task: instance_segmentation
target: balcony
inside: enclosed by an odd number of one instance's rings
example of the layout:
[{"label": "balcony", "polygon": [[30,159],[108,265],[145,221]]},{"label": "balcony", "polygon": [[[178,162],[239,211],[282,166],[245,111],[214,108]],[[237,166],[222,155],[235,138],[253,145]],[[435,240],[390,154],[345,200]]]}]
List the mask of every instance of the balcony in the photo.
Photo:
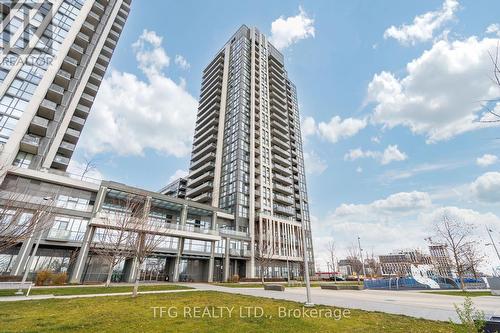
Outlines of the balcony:
[{"label": "balcony", "polygon": [[82,93],[80,100],[80,103],[89,107],[92,106],[92,105],[94,101],[94,97],[86,93]]},{"label": "balcony", "polygon": [[214,176],[214,172],[213,171],[209,171],[205,173],[196,178],[188,180],[188,185],[189,187],[193,187],[197,186],[205,181],[210,180],[212,180]]},{"label": "balcony", "polygon": [[[272,127],[271,129],[272,135],[273,137],[277,137],[280,140],[286,142],[290,141],[289,140],[288,136],[285,134],[284,134],[282,130],[278,130],[276,127]],[[286,150],[286,147],[285,148]]]},{"label": "balcony", "polygon": [[285,215],[290,216],[294,216],[295,214],[295,212],[293,208],[279,205],[274,205],[273,208],[274,212],[276,213]]},{"label": "balcony", "polygon": [[48,119],[43,118],[39,116],[35,116],[32,120],[29,127],[29,132],[33,134],[35,134],[39,136],[45,136],[46,134],[47,129],[49,121]]},{"label": "balcony", "polygon": [[93,82],[93,84],[98,85],[102,82],[103,78],[104,77],[96,73],[93,73],[90,75],[89,82]]},{"label": "balcony", "polygon": [[104,45],[101,52],[103,53],[101,54],[107,55],[105,56],[111,57],[113,53],[113,49],[105,45]]},{"label": "balcony", "polygon": [[286,185],[293,185],[293,181],[292,178],[288,177],[285,177],[279,174],[275,173],[273,175],[273,179],[276,181],[278,181]]},{"label": "balcony", "polygon": [[95,26],[88,22],[84,22],[82,26],[81,31],[87,35],[89,35],[89,36],[93,34],[95,30]]},{"label": "balcony", "polygon": [[25,152],[35,155],[38,153],[38,149],[40,142],[40,137],[29,134],[25,134],[20,143],[20,149]]},{"label": "balcony", "polygon": [[279,163],[283,164],[283,165],[287,166],[291,165],[291,163],[289,159],[286,159],[277,154],[273,154],[272,156],[272,160]]},{"label": "balcony", "polygon": [[85,123],[85,119],[81,118],[77,116],[73,116],[70,121],[69,126],[74,129],[81,131],[82,130]]},{"label": "balcony", "polygon": [[272,148],[272,152],[276,154],[278,154],[282,157],[286,159],[288,159],[290,158],[290,154],[288,150],[283,149],[277,145],[273,145]]},{"label": "balcony", "polygon": [[58,85],[63,87],[67,89],[71,80],[71,74],[68,72],[60,68],[56,75],[54,82]]},{"label": "balcony", "polygon": [[117,42],[111,39],[106,39],[105,45],[106,45],[114,49],[115,48],[117,43],[115,43]]},{"label": "balcony", "polygon": [[65,141],[62,141],[59,147],[58,152],[63,155],[67,157],[71,157],[75,149],[76,145]]},{"label": "balcony", "polygon": [[64,136],[64,140],[71,143],[76,144],[78,141],[80,135],[80,131],[75,130],[71,128],[68,128]]},{"label": "balcony", "polygon": [[87,47],[90,42],[90,37],[82,32],[79,32],[76,37],[75,39],[75,43],[76,42],[83,47]]},{"label": "balcony", "polygon": [[231,236],[241,238],[250,238],[250,237],[249,233],[241,231],[238,231],[230,229],[225,228],[223,229],[219,229],[219,233],[222,235]]},{"label": "balcony", "polygon": [[64,156],[60,155],[56,155],[53,161],[52,166],[54,168],[59,169],[66,170],[67,166],[69,165],[70,159]]},{"label": "balcony", "polygon": [[57,103],[44,99],[40,105],[37,114],[47,119],[53,120],[57,107]]},{"label": "balcony", "polygon": [[47,240],[60,241],[67,241],[71,240],[71,232],[72,231],[68,230],[50,229],[47,234],[46,238]]},{"label": "balcony", "polygon": [[204,156],[204,154],[215,151],[216,149],[216,144],[214,143],[212,143],[205,146],[205,147],[196,153],[193,154],[191,158],[192,163],[193,163],[199,159]]},{"label": "balcony", "polygon": [[94,12],[90,11],[87,18],[88,21],[93,24],[98,24],[100,20],[100,16]]},{"label": "balcony", "polygon": [[293,188],[290,186],[285,186],[278,183],[274,183],[273,185],[273,189],[278,192],[282,193],[286,195],[292,195],[293,193]]},{"label": "balcony", "polygon": [[105,7],[103,5],[96,1],[95,0],[92,8],[93,12],[94,11],[97,13],[102,15],[104,13]]},{"label": "balcony", "polygon": [[198,196],[191,199],[193,201],[200,203],[207,203],[207,204],[211,203],[212,199],[212,192],[206,192]]},{"label": "balcony", "polygon": [[285,196],[277,193],[274,193],[273,198],[274,201],[277,202],[288,205],[292,205],[294,203],[294,199],[293,198],[289,196]]},{"label": "balcony", "polygon": [[290,168],[283,167],[282,165],[278,164],[273,164],[272,169],[273,167],[273,171],[278,172],[287,176],[291,176],[292,174],[292,172]]},{"label": "balcony", "polygon": [[192,162],[190,170],[194,170],[205,164],[207,162],[215,160],[216,155],[212,152],[205,155],[199,159],[195,162]]},{"label": "balcony", "polygon": [[197,177],[203,173],[210,170],[213,170],[215,166],[215,163],[213,162],[209,162],[207,163],[202,165],[197,169],[191,169],[190,176],[191,177]]},{"label": "balcony", "polygon": [[68,55],[73,58],[79,60],[81,60],[82,56],[84,53],[84,48],[76,44],[72,44],[68,52]]},{"label": "balcony", "polygon": [[78,104],[75,110],[75,115],[76,115],[82,118],[87,118],[90,111],[90,108],[86,106],[79,104]]},{"label": "balcony", "polygon": [[108,39],[109,38],[115,41],[118,41],[120,34],[115,31],[111,30],[110,31],[108,35]]},{"label": "balcony", "polygon": [[210,181],[203,183],[200,185],[194,188],[187,191],[186,194],[187,197],[191,197],[196,196],[202,193],[202,192],[206,192],[212,189],[213,187],[213,183]]},{"label": "balcony", "polygon": [[110,59],[110,58],[101,53],[98,57],[97,62],[98,60],[98,63],[102,64],[102,65],[107,67],[108,63],[109,65]]},{"label": "balcony", "polygon": [[201,150],[208,144],[216,141],[217,139],[217,135],[213,134],[212,135],[206,138],[198,143],[199,139],[194,142],[196,143],[193,147],[193,148],[192,152],[195,153],[199,152]]},{"label": "balcony", "polygon": [[96,96],[97,93],[99,88],[98,86],[89,82],[88,82],[85,88],[85,92],[92,96]]},{"label": "balcony", "polygon": [[104,75],[106,71],[106,67],[98,63],[96,63],[94,67],[94,72],[95,72],[100,75],[102,76]]},{"label": "balcony", "polygon": [[78,67],[78,61],[73,58],[66,56],[63,61],[62,68],[63,69],[68,72],[74,75],[77,67]]},{"label": "balcony", "polygon": [[47,92],[47,99],[48,99],[59,104],[63,101],[62,100],[64,93],[64,88],[56,84],[51,84]]}]

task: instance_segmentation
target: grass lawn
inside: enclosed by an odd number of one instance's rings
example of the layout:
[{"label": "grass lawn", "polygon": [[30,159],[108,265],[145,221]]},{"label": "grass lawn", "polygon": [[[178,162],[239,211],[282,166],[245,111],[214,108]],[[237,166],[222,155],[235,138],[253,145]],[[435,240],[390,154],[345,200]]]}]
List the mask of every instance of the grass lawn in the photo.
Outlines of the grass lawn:
[{"label": "grass lawn", "polygon": [[[110,293],[115,293],[132,292],[134,286],[111,286],[106,288],[102,286],[94,286],[90,287],[67,287],[45,288],[33,288],[30,293],[30,295],[48,295],[52,294],[56,296],[71,295],[97,294]],[[165,284],[163,285],[140,285],[139,291],[153,291],[172,290],[191,289],[193,288],[176,285]],[[15,296],[16,290],[0,290],[0,296]]]},{"label": "grass lawn", "polygon": [[492,296],[491,292],[489,291],[468,291],[454,290],[450,290],[448,291],[426,291],[423,293],[438,294],[443,295],[460,296],[464,297],[465,296],[471,297],[486,296]]},{"label": "grass lawn", "polygon": [[[57,299],[0,303],[1,332],[183,332],[355,332],[453,332],[453,326],[448,323],[417,319],[409,317],[357,310],[350,310],[350,317],[337,320],[330,318],[312,318],[281,316],[280,306],[289,309],[303,309],[300,303],[209,291],[198,291],[186,293],[154,294],[140,295],[135,299],[129,296],[118,296],[72,299]],[[227,313],[221,318],[189,318],[184,316],[184,307],[191,309],[195,307],[209,307],[214,310],[220,307],[234,307],[231,318]],[[175,307],[178,317],[169,317],[165,314],[162,318],[153,316],[153,307]],[[239,317],[240,307],[257,307],[263,308],[264,316]],[[328,307],[319,306],[315,309],[333,309]]]}]

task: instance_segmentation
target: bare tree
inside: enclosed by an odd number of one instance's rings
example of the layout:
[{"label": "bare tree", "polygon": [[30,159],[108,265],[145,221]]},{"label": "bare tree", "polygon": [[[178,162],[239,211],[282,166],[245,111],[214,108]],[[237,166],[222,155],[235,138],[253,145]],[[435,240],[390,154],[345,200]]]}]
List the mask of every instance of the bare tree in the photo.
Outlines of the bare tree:
[{"label": "bare tree", "polygon": [[[491,78],[494,84],[500,88],[500,46],[497,44],[496,52],[494,54],[490,53],[489,54],[491,60],[493,65],[493,74]],[[481,120],[481,122],[490,123],[500,122],[500,113],[496,110],[495,106],[491,107],[488,106],[488,103],[495,102],[500,103],[500,95],[499,97],[484,101],[486,104],[482,106],[494,117],[491,119],[485,120]]]},{"label": "bare tree", "polygon": [[91,158],[85,158],[85,161],[83,169],[81,175],[81,179],[82,181],[85,177],[87,173],[94,171],[97,169],[97,163],[95,159]]},{"label": "bare tree", "polygon": [[464,274],[466,270],[466,253],[467,251],[473,243],[471,236],[474,228],[473,225],[462,220],[458,217],[453,215],[447,211],[444,211],[434,223],[435,234],[441,243],[446,244],[451,253],[454,268],[460,280],[460,285],[462,290],[465,290],[464,278]]},{"label": "bare tree", "polygon": [[117,265],[124,260],[132,256],[132,248],[135,244],[135,235],[132,231],[136,221],[131,212],[137,211],[139,202],[128,199],[125,203],[123,210],[115,211],[108,216],[113,222],[112,224],[102,225],[96,232],[92,245],[92,251],[105,261],[108,265],[108,271],[105,286],[107,287],[110,285],[113,272]]},{"label": "bare tree", "polygon": [[335,255],[336,253],[335,242],[332,240],[327,243],[327,249],[330,261],[332,266],[332,270],[334,271],[334,279],[336,282],[336,277],[335,266],[336,268],[335,262],[336,260]]},{"label": "bare tree", "polygon": [[261,278],[261,283],[264,284],[265,273],[266,273],[269,267],[272,262],[273,252],[272,248],[269,243],[265,240],[259,240],[256,242],[255,259],[255,264],[259,267]]},{"label": "bare tree", "polygon": [[37,233],[45,231],[52,222],[51,216],[54,203],[53,199],[48,197],[44,198],[34,198],[25,193],[19,193],[2,190],[0,197],[0,252],[5,250],[25,241]]},{"label": "bare tree", "polygon": [[140,269],[148,256],[149,256],[158,248],[162,241],[161,237],[159,237],[160,229],[163,227],[159,224],[149,220],[149,208],[147,206],[137,210],[138,215],[134,219],[134,229],[136,233],[135,242],[132,248],[132,256],[136,259],[135,270],[135,280],[133,292],[133,297],[137,296],[140,278]]},{"label": "bare tree", "polygon": [[464,266],[465,270],[473,274],[474,278],[478,279],[479,275],[479,267],[485,259],[485,255],[481,252],[479,250],[476,242],[472,242],[465,247],[464,254],[464,258],[465,262]]},{"label": "bare tree", "polygon": [[347,248],[347,259],[351,267],[352,271],[356,273],[358,281],[359,283],[360,279],[360,275],[362,274],[363,266],[363,265],[360,259],[358,247],[354,244],[353,244]]},{"label": "bare tree", "polygon": [[376,258],[373,251],[371,253],[371,257],[367,260],[368,266],[369,270],[370,269],[372,279],[375,275],[376,276],[380,275],[381,267],[380,269],[380,264]]}]

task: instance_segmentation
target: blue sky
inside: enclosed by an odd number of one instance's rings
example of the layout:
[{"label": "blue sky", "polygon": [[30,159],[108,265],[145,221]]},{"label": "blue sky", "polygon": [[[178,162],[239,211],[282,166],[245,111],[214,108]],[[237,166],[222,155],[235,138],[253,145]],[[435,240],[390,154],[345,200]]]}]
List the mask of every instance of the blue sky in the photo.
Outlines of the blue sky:
[{"label": "blue sky", "polygon": [[[334,238],[340,257],[359,234],[367,251],[376,254],[410,246],[425,246],[424,238],[432,234],[432,222],[444,209],[477,226],[476,237],[483,244],[485,223],[494,228],[496,237],[500,240],[500,178],[499,167],[500,128],[477,122],[485,115],[479,100],[500,96],[488,76],[492,74],[492,65],[487,52],[493,52],[500,36],[500,2],[492,0],[476,1],[454,0],[420,1],[184,1],[136,0],[81,140],[72,169],[77,173],[80,162],[93,158],[98,168],[94,175],[153,190],[159,189],[175,174],[181,174],[189,166],[189,152],[203,67],[241,24],[255,26],[282,47],[289,76],[297,85],[307,158],[308,182],[316,252],[319,266],[326,268],[324,261],[326,243]],[[500,265],[493,256],[490,248],[486,248],[489,258],[485,266]]]}]

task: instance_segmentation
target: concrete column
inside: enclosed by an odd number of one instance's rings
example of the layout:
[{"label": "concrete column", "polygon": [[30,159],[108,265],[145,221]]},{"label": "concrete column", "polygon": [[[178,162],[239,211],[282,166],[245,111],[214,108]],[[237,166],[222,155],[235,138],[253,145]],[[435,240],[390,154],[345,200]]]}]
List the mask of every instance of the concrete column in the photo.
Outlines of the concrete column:
[{"label": "concrete column", "polygon": [[35,238],[33,234],[29,238],[24,241],[20,249],[12,268],[10,275],[16,276],[20,275],[24,272],[24,268],[31,253],[33,246],[34,240]]},{"label": "concrete column", "polygon": [[212,230],[216,230],[217,226],[217,213],[215,210],[212,215],[211,231]]},{"label": "concrete column", "polygon": [[181,225],[185,225],[187,221],[188,207],[188,205],[186,204],[184,204],[182,209],[180,219],[180,223]]},{"label": "concrete column", "polygon": [[130,258],[126,260],[125,265],[125,269],[124,267],[125,272],[125,276],[124,280],[129,283],[134,283],[136,278],[136,273],[135,268],[137,263],[137,259],[135,256],[134,258]]},{"label": "concrete column", "polygon": [[229,279],[229,275],[230,257],[230,250],[229,252],[230,246],[230,238],[226,238],[226,244],[224,262],[224,280],[226,283]]},{"label": "concrete column", "polygon": [[73,270],[70,279],[70,283],[81,283],[82,279],[82,275],[85,267],[85,263],[88,257],[89,250],[94,236],[95,230],[95,226],[88,226],[86,230],[78,256]]},{"label": "concrete column", "polygon": [[211,244],[211,253],[209,261],[208,277],[208,281],[209,283],[213,282],[214,266],[215,247],[215,241],[212,241]]},{"label": "concrete column", "polygon": [[183,250],[184,244],[184,240],[183,238],[179,238],[179,244],[177,254],[176,258],[175,256],[174,267],[173,278],[173,282],[178,282],[179,280],[180,271],[179,269],[181,257]]}]

